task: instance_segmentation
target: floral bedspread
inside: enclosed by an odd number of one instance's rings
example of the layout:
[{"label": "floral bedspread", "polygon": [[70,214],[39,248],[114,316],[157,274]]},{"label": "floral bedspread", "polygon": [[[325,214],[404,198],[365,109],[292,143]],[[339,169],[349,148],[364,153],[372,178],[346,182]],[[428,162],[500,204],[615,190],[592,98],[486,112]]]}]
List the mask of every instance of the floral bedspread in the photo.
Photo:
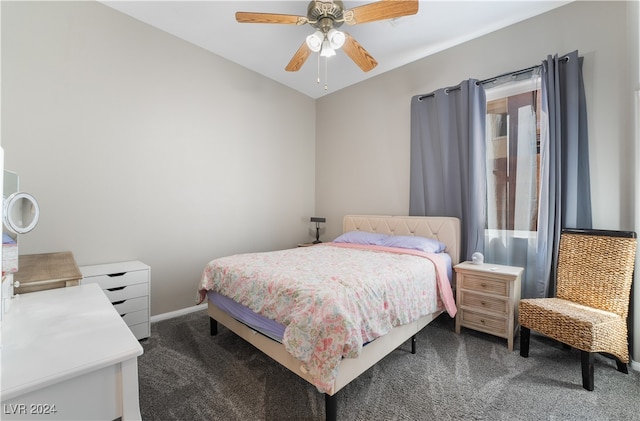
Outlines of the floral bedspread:
[{"label": "floral bedspread", "polygon": [[206,266],[198,289],[197,302],[205,301],[207,290],[214,290],[285,326],[283,345],[290,354],[304,363],[312,378],[313,384],[322,392],[330,392],[341,358],[358,358],[364,344],[389,332],[393,327],[409,323],[423,316],[445,308],[452,318],[456,311],[444,261],[438,255],[387,247],[325,243],[320,245],[270,252],[242,254],[215,259]]}]

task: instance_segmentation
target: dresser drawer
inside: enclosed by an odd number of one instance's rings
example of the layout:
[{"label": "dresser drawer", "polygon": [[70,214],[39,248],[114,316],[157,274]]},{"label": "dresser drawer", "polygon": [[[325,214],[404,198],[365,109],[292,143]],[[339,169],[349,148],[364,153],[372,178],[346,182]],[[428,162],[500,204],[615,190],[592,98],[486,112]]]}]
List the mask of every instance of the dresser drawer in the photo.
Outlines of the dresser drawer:
[{"label": "dresser drawer", "polygon": [[121,316],[127,325],[130,326],[146,322],[148,322],[149,318],[148,309],[139,310],[127,313],[121,314]]},{"label": "dresser drawer", "polygon": [[145,296],[149,296],[148,284],[137,284],[133,285],[111,288],[103,291],[107,296],[111,302],[114,302],[134,298]]},{"label": "dresser drawer", "polygon": [[138,298],[116,301],[112,303],[119,314],[125,314],[144,309],[148,309],[148,297],[138,297]]},{"label": "dresser drawer", "polygon": [[148,283],[149,279],[148,271],[131,271],[129,272],[123,272],[92,276],[87,276],[83,279],[82,283],[97,283],[102,289],[107,290],[120,287],[138,284],[144,284]]},{"label": "dresser drawer", "polygon": [[491,279],[474,275],[465,274],[462,278],[459,286],[457,288],[479,291],[489,294],[497,295],[507,297],[509,296],[509,283],[499,280]]},{"label": "dresser drawer", "polygon": [[146,323],[142,323],[134,325],[129,326],[129,327],[131,331],[138,340],[146,338],[150,336],[150,327],[149,322],[144,322]]},{"label": "dresser drawer", "polygon": [[483,310],[501,316],[505,316],[509,313],[510,307],[510,303],[508,299],[502,299],[496,296],[486,295],[465,290],[461,290],[460,295],[461,299],[459,305],[462,307]]},{"label": "dresser drawer", "polygon": [[508,320],[505,318],[462,309],[460,313],[461,320],[460,321],[463,326],[469,327],[479,331],[483,331],[489,333],[499,336],[506,337],[508,332]]}]

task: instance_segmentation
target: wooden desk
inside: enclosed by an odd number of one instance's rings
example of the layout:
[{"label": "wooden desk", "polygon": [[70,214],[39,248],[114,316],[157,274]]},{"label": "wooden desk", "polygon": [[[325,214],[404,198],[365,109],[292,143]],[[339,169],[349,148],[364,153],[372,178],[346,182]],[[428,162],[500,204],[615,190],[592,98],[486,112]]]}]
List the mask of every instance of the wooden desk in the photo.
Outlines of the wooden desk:
[{"label": "wooden desk", "polygon": [[15,301],[2,320],[1,379],[2,419],[35,420],[112,420],[122,417],[123,421],[140,419],[137,360],[143,349],[99,286],[96,283],[24,294]]},{"label": "wooden desk", "polygon": [[20,283],[19,287],[14,288],[14,293],[19,294],[50,289],[79,285],[82,275],[71,252],[56,252],[52,253],[25,255],[19,255],[18,271],[13,276],[15,281]]}]

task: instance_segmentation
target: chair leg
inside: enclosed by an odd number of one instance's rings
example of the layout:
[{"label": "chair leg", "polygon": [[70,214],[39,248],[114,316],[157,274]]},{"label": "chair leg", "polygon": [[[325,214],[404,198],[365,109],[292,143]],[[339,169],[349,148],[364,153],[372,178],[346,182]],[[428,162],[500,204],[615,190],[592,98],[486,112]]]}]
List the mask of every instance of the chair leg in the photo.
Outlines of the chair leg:
[{"label": "chair leg", "polygon": [[623,362],[616,358],[617,370],[625,374],[628,374],[627,364]]},{"label": "chair leg", "polygon": [[530,336],[530,329],[522,326],[520,328],[520,354],[521,356],[526,358],[529,354]]},{"label": "chair leg", "polygon": [[583,388],[589,391],[594,391],[594,354],[586,351],[581,351],[581,362],[582,374]]}]

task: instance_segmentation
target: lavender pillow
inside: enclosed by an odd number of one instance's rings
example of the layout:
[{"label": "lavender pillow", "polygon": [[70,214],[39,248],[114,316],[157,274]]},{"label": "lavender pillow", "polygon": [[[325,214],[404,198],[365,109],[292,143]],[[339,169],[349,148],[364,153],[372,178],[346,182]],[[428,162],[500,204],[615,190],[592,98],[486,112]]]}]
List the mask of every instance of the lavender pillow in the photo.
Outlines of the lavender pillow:
[{"label": "lavender pillow", "polygon": [[446,245],[437,240],[418,236],[388,236],[381,245],[385,246],[418,250],[429,253],[439,253],[445,251]]},{"label": "lavender pillow", "polygon": [[347,243],[365,245],[382,245],[383,242],[388,236],[384,234],[366,232],[364,231],[350,231],[339,236],[332,242],[339,243]]}]

